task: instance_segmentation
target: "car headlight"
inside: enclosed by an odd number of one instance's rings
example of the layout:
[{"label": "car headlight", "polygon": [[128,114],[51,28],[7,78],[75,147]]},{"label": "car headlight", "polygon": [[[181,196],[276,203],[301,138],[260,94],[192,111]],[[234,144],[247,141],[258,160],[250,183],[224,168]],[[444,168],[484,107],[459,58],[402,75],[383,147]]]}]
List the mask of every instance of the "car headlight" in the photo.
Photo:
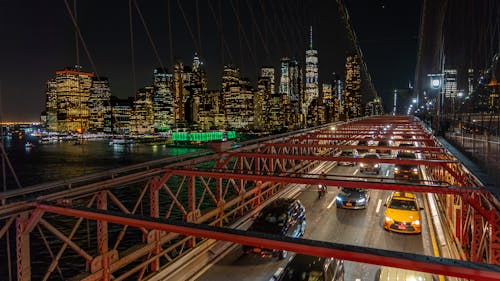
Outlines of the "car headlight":
[{"label": "car headlight", "polygon": [[360,163],[360,166],[363,167],[364,167],[364,163]]},{"label": "car headlight", "polygon": [[364,198],[359,198],[361,199],[357,199],[356,202],[359,203],[363,203],[367,200]]},{"label": "car headlight", "polygon": [[338,202],[342,201],[341,197],[337,196],[336,195],[336,199],[335,197],[336,201],[340,201]]},{"label": "car headlight", "polygon": [[420,221],[419,220],[415,220],[415,222],[414,220],[412,224],[417,225],[417,226],[420,225]]},{"label": "car headlight", "polygon": [[418,174],[418,168],[413,168],[412,170],[413,174]]},{"label": "car headlight", "polygon": [[385,222],[389,223],[393,223],[395,221],[393,219],[387,216],[385,218]]},{"label": "car headlight", "polygon": [[379,164],[375,164],[374,167],[377,168],[379,167]]}]

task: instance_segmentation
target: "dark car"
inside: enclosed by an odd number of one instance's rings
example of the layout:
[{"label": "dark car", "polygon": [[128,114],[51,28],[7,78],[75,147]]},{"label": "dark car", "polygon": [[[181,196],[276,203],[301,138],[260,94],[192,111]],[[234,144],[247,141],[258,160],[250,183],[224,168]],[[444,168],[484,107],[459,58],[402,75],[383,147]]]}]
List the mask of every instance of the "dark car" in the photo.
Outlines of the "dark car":
[{"label": "dark car", "polygon": [[[378,162],[366,162],[360,161],[360,171],[363,173],[370,173],[379,174],[381,168],[381,164]],[[380,159],[380,156],[376,153],[367,153],[362,157],[365,159]]]},{"label": "dark car", "polygon": [[[357,145],[360,146],[367,146],[369,145],[367,140],[360,140]],[[368,149],[363,148],[359,148],[357,149],[359,153],[364,153],[368,152]]]},{"label": "dark car", "polygon": [[[305,209],[299,200],[282,198],[280,198],[275,200],[263,208],[248,230],[270,234],[293,237],[295,238],[303,235],[306,227],[306,222]],[[268,249],[249,246],[244,246],[244,253],[253,253],[258,254],[263,257],[273,257],[277,256],[282,259],[286,258],[288,252],[283,250]]]},{"label": "dark car", "polygon": [[359,188],[350,188],[342,187],[339,193],[336,198],[336,204],[337,208],[360,209],[366,208],[367,203],[369,199],[369,194],[367,189]]},{"label": "dark car", "polygon": [[[388,141],[379,141],[377,146],[381,147],[377,149],[376,148],[376,153],[378,153],[380,155],[391,155],[391,149],[389,147],[390,146]],[[388,148],[381,148],[383,147],[387,147]]]},{"label": "dark car", "polygon": [[[339,156],[341,157],[345,157],[358,158],[359,156],[359,154],[357,150],[355,149],[346,149],[342,151]],[[352,165],[352,166],[356,165],[356,162],[340,161],[337,163],[340,165]]]},{"label": "dark car", "polygon": [[[412,164],[395,164],[394,169],[394,178],[397,179],[419,179],[420,177],[420,173],[418,165]],[[396,159],[407,160],[413,160],[417,159],[415,153],[407,151],[400,151],[397,155]]]},{"label": "dark car", "polygon": [[344,268],[343,261],[341,260],[297,254],[288,264],[284,270],[282,271],[277,280],[282,281],[300,281],[304,280],[307,281],[311,280],[320,281],[344,281]]}]

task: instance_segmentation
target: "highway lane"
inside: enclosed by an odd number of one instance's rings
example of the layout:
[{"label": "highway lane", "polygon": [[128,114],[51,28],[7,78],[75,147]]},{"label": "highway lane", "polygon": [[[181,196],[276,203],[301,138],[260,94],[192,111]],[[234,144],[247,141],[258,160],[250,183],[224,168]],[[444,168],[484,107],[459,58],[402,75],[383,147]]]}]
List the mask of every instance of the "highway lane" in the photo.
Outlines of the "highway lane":
[{"label": "highway lane", "polygon": [[[307,223],[308,223],[304,238],[356,245],[413,253],[432,255],[432,250],[425,211],[421,211],[422,221],[422,235],[408,235],[389,232],[383,228],[384,203],[391,192],[380,190],[370,190],[370,199],[365,210],[357,210],[337,209],[335,203],[335,198],[339,191],[338,187],[328,187],[328,191],[325,197],[318,200],[316,186],[305,187],[298,197],[306,208]],[[212,267],[196,280],[202,281],[217,280],[269,280],[277,269],[285,266],[287,261],[283,261],[276,259],[266,259],[253,255],[243,254],[240,246]],[[374,280],[378,266],[345,261],[345,267],[346,273],[345,280]],[[328,174],[352,177],[377,177],[392,178],[392,164],[382,164],[380,175],[366,175],[359,172],[359,165],[353,166],[336,166]],[[423,203],[421,195],[419,197],[420,203]]]}]

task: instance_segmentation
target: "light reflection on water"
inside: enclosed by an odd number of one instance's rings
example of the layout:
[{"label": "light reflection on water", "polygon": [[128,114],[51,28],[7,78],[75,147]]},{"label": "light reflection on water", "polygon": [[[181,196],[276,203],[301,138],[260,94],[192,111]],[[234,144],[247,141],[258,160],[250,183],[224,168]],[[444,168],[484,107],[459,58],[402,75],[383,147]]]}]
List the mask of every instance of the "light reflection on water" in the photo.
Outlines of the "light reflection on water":
[{"label": "light reflection on water", "polygon": [[[110,146],[108,141],[90,141],[80,145],[76,145],[71,142],[63,142],[51,144],[35,144],[31,147],[25,147],[25,141],[18,139],[5,142],[6,152],[23,187],[58,180],[62,180],[121,167],[171,156],[179,155],[199,150],[192,148],[177,148],[167,147],[162,144],[135,144],[127,146],[119,145]],[[32,272],[34,280],[40,280],[51,262],[41,236],[37,227],[30,235],[31,260]],[[62,277],[58,276],[58,271],[54,271],[49,280],[60,280],[85,271],[85,261],[72,250],[66,250],[61,260],[60,267],[66,276]],[[85,221],[78,229],[77,233],[72,240],[77,244],[87,249],[91,255],[95,255],[96,248],[91,246],[96,243],[95,221]],[[131,184],[114,191],[114,193],[125,206],[131,210],[140,191],[141,184]],[[43,217],[67,236],[77,219],[47,214]],[[141,242],[141,234],[139,230],[134,228],[129,228],[126,242],[122,242],[119,251]],[[55,251],[62,247],[62,242],[42,228],[48,242]],[[109,231],[110,241],[115,241],[120,226],[109,224]],[[11,251],[14,260],[13,267],[15,266],[15,236],[14,229],[11,227]],[[7,266],[4,258],[0,258],[0,276],[6,276]],[[6,257],[5,242],[0,244],[0,257]],[[8,181],[8,190],[17,188],[11,176]],[[117,208],[110,204],[108,209],[112,210]],[[73,204],[80,205],[77,201]],[[148,205],[143,207],[148,210]],[[86,231],[88,226],[89,232]]]},{"label": "light reflection on water", "polygon": [[[23,187],[52,181],[72,178],[78,176],[104,171],[129,165],[182,154],[198,150],[194,148],[177,148],[167,147],[162,144],[109,145],[107,140],[99,141],[89,141],[81,145],[76,145],[71,142],[62,142],[51,144],[35,144],[31,147],[26,147],[22,140],[12,140],[6,142],[5,146],[10,160],[19,179]],[[13,184],[12,177],[9,181],[8,189],[17,188]],[[7,176],[11,176],[9,172]]]}]

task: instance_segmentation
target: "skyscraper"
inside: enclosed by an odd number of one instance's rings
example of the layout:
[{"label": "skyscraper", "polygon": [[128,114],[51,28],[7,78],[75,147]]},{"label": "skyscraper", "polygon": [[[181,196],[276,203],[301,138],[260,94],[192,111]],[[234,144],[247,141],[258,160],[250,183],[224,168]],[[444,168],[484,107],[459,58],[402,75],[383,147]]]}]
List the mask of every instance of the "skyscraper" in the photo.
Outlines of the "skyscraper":
[{"label": "skyscraper", "polygon": [[457,69],[444,69],[444,78],[442,90],[445,98],[454,98],[456,97],[458,93],[457,80]]},{"label": "skyscraper", "polygon": [[182,62],[176,62],[174,65],[173,79],[172,86],[174,102],[174,117],[175,123],[184,122],[185,120],[185,106],[184,101],[185,103],[184,82],[184,68]]},{"label": "skyscraper", "polygon": [[175,123],[174,108],[174,96],[171,90],[172,78],[172,74],[168,73],[167,69],[159,68],[154,70],[153,77],[153,90],[151,98],[154,118],[153,119],[154,126],[157,131],[164,131],[169,128]]},{"label": "skyscraper", "polygon": [[[133,104],[132,113],[130,117],[130,133],[134,135],[149,134],[153,133],[156,126],[157,125],[155,121],[158,115],[155,109],[155,103],[154,99],[155,91],[154,87],[150,86],[146,86],[146,87],[139,89],[136,94]],[[158,100],[156,106],[158,109]]]},{"label": "skyscraper", "polygon": [[283,125],[289,128],[298,128],[302,124],[304,116],[302,115],[301,104],[303,100],[302,73],[300,66],[296,60],[292,60],[284,56],[281,60],[281,73],[279,93],[281,100],[281,109],[282,113],[281,120]]},{"label": "skyscraper", "polygon": [[105,119],[104,117],[106,108],[110,107],[109,106],[109,100],[111,95],[111,91],[108,78],[104,77],[92,77],[92,85],[90,90],[90,94],[88,102],[89,116],[89,127],[88,131],[94,133],[104,133],[105,124]]},{"label": "skyscraper", "polygon": [[[317,99],[319,96],[318,70],[318,54],[317,50],[313,49],[312,32],[312,25],[310,28],[310,33],[309,48],[306,52],[306,60],[305,58],[306,66],[306,70],[305,93],[305,97],[303,106],[303,110],[307,109],[311,103],[313,99]],[[302,113],[307,114],[307,111]]]},{"label": "skyscraper", "polygon": [[359,57],[355,54],[348,54],[346,58],[346,62],[345,69],[346,73],[345,78],[345,82],[344,101],[343,106],[345,115],[347,119],[352,118],[356,118],[362,116],[361,97],[361,79]]},{"label": "skyscraper", "polygon": [[250,83],[247,79],[240,78],[240,72],[239,68],[232,66],[225,66],[222,81],[222,89],[226,122],[226,128],[235,129],[247,129],[253,125],[254,108],[253,101],[253,92]]},{"label": "skyscraper", "polygon": [[66,68],[62,70],[56,71],[56,77],[47,82],[46,102],[47,114],[47,122],[46,126],[49,131],[66,132],[84,132],[88,131],[89,125],[89,115],[88,104],[92,82],[93,73],[81,71],[81,67],[77,66],[72,68]]}]

